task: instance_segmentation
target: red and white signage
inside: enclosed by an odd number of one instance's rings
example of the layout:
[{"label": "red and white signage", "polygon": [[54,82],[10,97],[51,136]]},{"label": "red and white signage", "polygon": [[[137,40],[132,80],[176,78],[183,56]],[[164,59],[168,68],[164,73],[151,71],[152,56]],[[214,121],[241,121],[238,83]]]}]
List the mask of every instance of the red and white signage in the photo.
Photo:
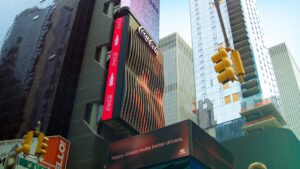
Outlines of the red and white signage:
[{"label": "red and white signage", "polygon": [[119,55],[121,38],[122,34],[122,30],[123,22],[124,18],[122,17],[116,19],[115,24],[113,39],[112,46],[110,61],[109,65],[107,82],[105,96],[103,112],[102,120],[107,120],[112,118],[113,107],[115,91],[117,73],[118,67]]},{"label": "red and white signage", "polygon": [[[48,147],[46,149],[47,153],[46,154],[41,156],[40,161],[41,159],[40,164],[50,169],[66,169],[67,162],[70,143],[69,141],[60,136],[46,136],[50,139],[47,143]],[[17,148],[22,146],[23,139],[16,139],[14,140],[10,140],[0,141],[0,169],[5,169],[9,160],[11,157],[15,157]],[[30,154],[33,155],[35,151],[37,144],[38,140],[37,138],[33,138],[31,146]]]},{"label": "red and white signage", "polygon": [[[50,168],[51,169],[65,169],[66,167],[68,156],[69,149],[70,143],[65,139],[61,137],[49,137],[49,139],[48,146],[46,150],[47,152],[46,154],[42,156],[43,160],[41,160],[40,164]],[[51,164],[51,166],[47,166],[49,165],[47,164],[42,163],[45,162]]]}]

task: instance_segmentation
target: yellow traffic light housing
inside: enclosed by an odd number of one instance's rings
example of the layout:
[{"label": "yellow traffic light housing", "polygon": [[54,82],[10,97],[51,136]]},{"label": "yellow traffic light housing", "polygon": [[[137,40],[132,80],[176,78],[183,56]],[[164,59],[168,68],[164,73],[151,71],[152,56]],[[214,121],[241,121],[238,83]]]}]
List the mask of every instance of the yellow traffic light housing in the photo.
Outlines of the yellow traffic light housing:
[{"label": "yellow traffic light housing", "polygon": [[24,140],[22,144],[22,147],[18,148],[16,151],[18,154],[22,152],[27,155],[29,155],[31,147],[32,140],[35,135],[38,135],[38,141],[35,152],[35,156],[36,154],[39,158],[39,156],[42,155],[46,154],[46,148],[48,147],[47,143],[49,140],[46,136],[45,138],[45,134],[39,131],[40,129],[41,122],[39,120],[35,128],[36,131],[31,131],[27,132],[27,134],[23,136]]},{"label": "yellow traffic light housing", "polygon": [[219,52],[211,57],[211,58],[213,62],[214,63],[218,63],[219,62],[224,58],[228,58],[228,56],[227,51],[223,48],[219,48],[219,50],[218,48]]},{"label": "yellow traffic light housing", "polygon": [[214,67],[214,68],[217,73],[221,73],[217,76],[219,82],[221,83],[225,83],[229,81],[229,80],[234,81],[235,79],[235,75],[233,70],[231,67],[231,63],[229,59],[228,60],[228,55],[226,49],[222,48],[219,48],[219,52],[217,54],[213,55],[211,59],[212,59],[213,63],[217,63],[216,64]]},{"label": "yellow traffic light housing", "polygon": [[[243,80],[245,73],[240,56],[238,51],[237,50],[233,50],[229,48],[218,48],[219,52],[211,57],[211,58],[214,64],[215,62],[216,64],[214,67],[215,71],[220,74],[217,77],[219,82],[224,84],[230,80],[231,82],[236,81],[243,82]],[[231,51],[231,58],[236,72],[236,74],[232,68],[231,63],[232,62],[228,59],[228,55],[227,52],[228,52]],[[235,73],[238,77],[238,80],[235,75]]]},{"label": "yellow traffic light housing", "polygon": [[42,155],[46,154],[46,148],[48,147],[47,143],[49,140],[46,136],[45,138],[45,134],[40,132],[36,134],[39,134],[37,146],[36,148],[35,155]]},{"label": "yellow traffic light housing", "polygon": [[245,73],[243,65],[241,59],[239,52],[236,50],[232,50],[231,53],[231,57],[233,64],[236,74],[241,80],[243,83],[243,80]]},{"label": "yellow traffic light housing", "polygon": [[16,151],[18,154],[22,152],[27,155],[30,153],[31,145],[34,133],[33,131],[29,131],[28,133],[27,131],[27,134],[23,136],[24,141],[22,143],[22,147],[18,148]]},{"label": "yellow traffic light housing", "polygon": [[231,68],[231,64],[230,67],[227,68],[223,71],[217,76],[219,82],[224,84],[228,82],[230,79],[230,81],[234,81],[235,79],[235,75],[233,69]]}]

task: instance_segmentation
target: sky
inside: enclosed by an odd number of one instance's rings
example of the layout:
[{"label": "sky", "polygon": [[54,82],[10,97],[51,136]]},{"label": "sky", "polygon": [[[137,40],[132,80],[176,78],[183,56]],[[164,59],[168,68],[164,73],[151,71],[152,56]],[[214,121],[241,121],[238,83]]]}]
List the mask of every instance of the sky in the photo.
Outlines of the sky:
[{"label": "sky", "polygon": [[[277,44],[284,42],[286,43],[298,66],[300,69],[300,52],[297,54],[297,48],[300,48],[300,10],[299,8],[300,4],[300,0],[256,0],[257,5],[262,25],[265,35],[265,41],[267,48]],[[174,32],[178,32],[192,47],[191,36],[190,19],[189,4],[189,0],[160,0],[160,39]]]}]

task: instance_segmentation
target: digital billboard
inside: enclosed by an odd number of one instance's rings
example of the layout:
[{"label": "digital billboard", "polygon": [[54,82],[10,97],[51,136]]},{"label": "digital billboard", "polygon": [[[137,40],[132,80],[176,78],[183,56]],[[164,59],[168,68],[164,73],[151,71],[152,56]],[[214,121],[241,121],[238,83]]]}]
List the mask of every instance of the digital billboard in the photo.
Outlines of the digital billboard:
[{"label": "digital billboard", "polygon": [[122,33],[123,20],[124,18],[122,17],[117,19],[116,18],[115,25],[113,39],[112,49],[111,52],[111,57],[108,72],[108,77],[107,81],[105,97],[104,104],[105,105],[104,107],[102,119],[103,120],[111,119],[112,117],[113,108],[115,88],[116,88],[116,74],[117,76],[119,58],[120,48],[120,41]]},{"label": "digital billboard", "polygon": [[187,123],[181,123],[172,127],[167,127],[148,133],[137,136],[132,137],[110,144],[109,147],[110,161],[107,169],[114,169],[119,168],[134,169],[143,167],[182,157],[188,156],[190,152],[189,153],[188,134],[188,128]]},{"label": "digital billboard", "polygon": [[156,43],[159,43],[159,23],[160,5],[160,0],[121,0],[121,7],[128,6],[130,9],[137,18],[141,23],[148,31],[153,38]]},{"label": "digital billboard", "polygon": [[107,169],[124,168],[129,169],[146,168],[181,158],[193,158],[202,166],[206,166],[206,168],[215,169],[234,169],[233,156],[215,140],[199,127],[190,120],[186,120],[148,133],[135,136],[116,142],[110,144],[109,147],[110,160]]},{"label": "digital billboard", "polygon": [[111,57],[110,59],[104,103],[102,121],[121,119],[131,126],[133,128],[140,133],[144,133],[165,126],[165,121],[163,105],[164,80],[163,63],[163,57],[159,51],[158,47],[154,41],[143,26],[140,25],[135,18],[129,13],[116,19],[114,33],[112,43]]}]

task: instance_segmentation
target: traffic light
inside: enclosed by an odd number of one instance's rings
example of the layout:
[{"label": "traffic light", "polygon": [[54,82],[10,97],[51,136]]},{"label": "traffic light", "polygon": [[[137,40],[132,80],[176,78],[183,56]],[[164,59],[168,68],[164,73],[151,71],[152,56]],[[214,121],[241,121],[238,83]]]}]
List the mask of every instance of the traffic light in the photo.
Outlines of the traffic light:
[{"label": "traffic light", "polygon": [[229,80],[234,81],[235,79],[235,74],[231,66],[231,63],[228,57],[227,51],[223,48],[219,48],[219,52],[211,57],[211,58],[214,64],[215,62],[216,64],[214,67],[215,71],[220,74],[217,77],[219,82],[224,84],[225,83],[229,81]]},{"label": "traffic light", "polygon": [[18,148],[16,151],[18,154],[22,152],[23,152],[23,153],[28,155],[30,153],[31,145],[34,133],[32,132],[34,131],[30,131],[28,132],[27,133],[27,134],[23,136],[24,141],[22,143],[22,147]]},{"label": "traffic light", "polygon": [[237,76],[239,76],[243,83],[243,78],[245,74],[244,68],[243,66],[239,52],[236,50],[232,50],[231,53],[231,57],[235,71]]},{"label": "traffic light", "polygon": [[49,140],[46,136],[45,138],[45,134],[41,132],[40,132],[36,134],[39,134],[38,139],[37,147],[36,148],[35,155],[42,155],[46,154],[46,150],[44,150],[48,147],[47,143]]}]

